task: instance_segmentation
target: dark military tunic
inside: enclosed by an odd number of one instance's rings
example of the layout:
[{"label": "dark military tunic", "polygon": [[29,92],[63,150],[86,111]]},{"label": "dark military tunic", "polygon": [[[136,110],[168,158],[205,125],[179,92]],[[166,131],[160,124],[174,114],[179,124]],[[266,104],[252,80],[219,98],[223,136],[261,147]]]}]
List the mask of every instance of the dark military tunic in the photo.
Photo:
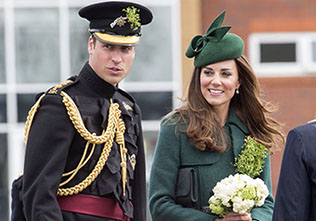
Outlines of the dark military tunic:
[{"label": "dark military tunic", "polygon": [[[125,215],[133,218],[138,221],[145,221],[146,198],[145,193],[145,164],[140,112],[139,108],[131,96],[98,77],[87,62],[78,76],[72,77],[73,82],[59,89],[65,92],[73,99],[79,110],[83,121],[89,132],[101,135],[102,130],[106,130],[110,104],[110,99],[119,104],[119,108],[126,128],[124,135],[125,141],[125,146],[128,150],[127,155],[127,181],[125,198],[122,193],[121,162],[120,149],[114,138],[112,149],[107,161],[102,171],[93,183],[80,193],[116,199]],[[87,142],[78,133],[68,115],[60,94],[48,94],[43,98],[33,121],[29,134],[26,150],[22,195],[24,206],[24,210],[27,220],[49,220],[53,221],[62,220],[96,220],[108,220],[104,218],[70,212],[61,211],[56,199],[56,194],[60,183],[68,178],[62,178],[63,173],[68,172],[76,168],[81,158]],[[96,145],[94,153],[89,161],[68,184],[61,188],[73,187],[84,179],[91,173],[101,154],[104,144]],[[136,156],[136,165],[134,170],[129,159],[132,155]],[[91,143],[88,152],[88,154],[91,149]]]}]

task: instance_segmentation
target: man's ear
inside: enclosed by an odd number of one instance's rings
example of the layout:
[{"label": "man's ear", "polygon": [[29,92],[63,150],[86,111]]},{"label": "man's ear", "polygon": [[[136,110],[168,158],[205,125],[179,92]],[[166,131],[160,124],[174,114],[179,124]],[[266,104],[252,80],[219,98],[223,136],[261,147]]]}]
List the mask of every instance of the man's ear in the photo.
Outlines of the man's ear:
[{"label": "man's ear", "polygon": [[93,36],[90,36],[88,42],[88,51],[91,56],[92,51],[94,48],[94,42],[92,41],[94,41],[92,37]]}]

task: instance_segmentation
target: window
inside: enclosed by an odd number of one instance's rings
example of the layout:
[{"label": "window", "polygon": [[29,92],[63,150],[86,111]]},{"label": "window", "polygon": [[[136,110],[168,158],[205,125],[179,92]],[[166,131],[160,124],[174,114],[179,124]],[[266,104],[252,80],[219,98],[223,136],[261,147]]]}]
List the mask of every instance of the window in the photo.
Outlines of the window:
[{"label": "window", "polygon": [[[69,31],[70,47],[70,65],[71,63],[70,70],[70,75],[77,75],[86,61],[88,61],[88,48],[87,50],[88,41],[90,34],[88,31],[88,22],[83,19],[80,18],[78,14],[79,7],[77,8],[70,8],[69,11],[69,25],[70,33]],[[81,45],[84,47],[79,47],[79,45]]]},{"label": "window", "polygon": [[4,27],[4,12],[2,8],[0,8],[0,52],[1,50],[0,57],[0,84],[5,83],[6,79],[5,78],[5,54],[4,37],[4,32],[5,34]]},{"label": "window", "polygon": [[316,40],[312,42],[312,58],[313,62],[316,62]]},{"label": "window", "polygon": [[[162,6],[160,7],[150,7],[155,17],[150,25],[147,25],[142,28],[143,33],[141,38],[140,43],[136,48],[136,54],[134,62],[130,74],[127,76],[126,81],[131,82],[162,82],[167,81],[171,82],[173,77],[172,72],[172,26],[171,19],[172,21],[172,7]],[[149,57],[148,54],[149,50],[151,52]]]},{"label": "window", "polygon": [[6,106],[7,108],[6,96],[4,94],[0,94],[0,123],[4,123],[7,122],[7,111]]},{"label": "window", "polygon": [[153,131],[148,130],[144,132],[144,144],[146,156],[146,177],[149,178],[154,154],[155,148],[157,141],[158,135],[158,131],[156,130],[151,130]]},{"label": "window", "polygon": [[9,212],[8,214],[9,208],[9,198],[8,177],[8,163],[7,142],[7,138],[6,134],[0,133],[0,183],[0,208],[1,220],[9,220]]},{"label": "window", "polygon": [[294,43],[263,43],[261,44],[260,45],[260,62],[263,63],[284,62],[295,62],[296,60],[296,44]]},{"label": "window", "polygon": [[142,119],[146,121],[147,120],[157,120],[159,121],[161,117],[165,115],[172,110],[173,105],[172,102],[172,92],[161,92],[157,91],[159,92],[132,92],[131,94],[135,99],[140,107],[142,111]]},{"label": "window", "polygon": [[256,74],[260,77],[271,77],[294,76],[314,74],[316,71],[316,33],[310,32],[305,32],[299,33],[256,33],[251,35],[249,39],[249,58]]},{"label": "window", "polygon": [[59,31],[58,12],[57,8],[19,8],[15,10],[15,46],[17,83],[52,83],[61,81],[60,77],[59,46]]},{"label": "window", "polygon": [[18,122],[24,123],[25,121],[26,123],[27,116],[30,109],[34,104],[35,102],[35,94],[17,94],[17,101],[18,117],[17,115]]}]

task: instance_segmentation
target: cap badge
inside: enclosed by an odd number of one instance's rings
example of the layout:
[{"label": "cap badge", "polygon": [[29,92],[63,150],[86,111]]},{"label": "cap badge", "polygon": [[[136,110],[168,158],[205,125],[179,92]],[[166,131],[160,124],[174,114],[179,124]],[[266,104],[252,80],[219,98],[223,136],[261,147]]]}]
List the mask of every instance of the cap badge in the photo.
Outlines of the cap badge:
[{"label": "cap badge", "polygon": [[121,16],[117,18],[110,24],[111,29],[112,27],[113,29],[115,25],[118,25],[120,27],[124,26],[125,22],[126,24],[127,17],[123,17]]}]

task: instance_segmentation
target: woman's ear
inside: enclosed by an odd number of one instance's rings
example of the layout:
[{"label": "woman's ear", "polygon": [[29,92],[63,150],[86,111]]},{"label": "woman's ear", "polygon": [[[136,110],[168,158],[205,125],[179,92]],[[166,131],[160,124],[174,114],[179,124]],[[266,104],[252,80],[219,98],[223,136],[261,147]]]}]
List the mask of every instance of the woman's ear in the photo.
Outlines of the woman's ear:
[{"label": "woman's ear", "polygon": [[241,85],[241,80],[240,77],[236,83],[236,89],[239,89]]}]

